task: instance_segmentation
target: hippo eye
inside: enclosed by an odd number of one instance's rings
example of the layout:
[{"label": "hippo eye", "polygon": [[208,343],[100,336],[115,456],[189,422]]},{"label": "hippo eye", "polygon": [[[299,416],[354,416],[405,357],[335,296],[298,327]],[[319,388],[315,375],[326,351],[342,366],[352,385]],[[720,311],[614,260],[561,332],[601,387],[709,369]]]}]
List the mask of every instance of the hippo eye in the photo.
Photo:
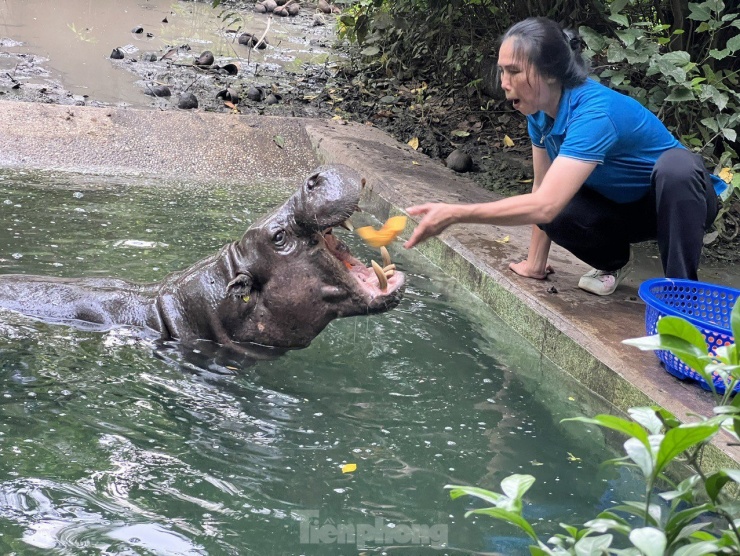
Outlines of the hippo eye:
[{"label": "hippo eye", "polygon": [[285,244],[286,238],[286,234],[284,230],[279,230],[273,235],[272,239],[273,243],[278,246],[282,246]]}]

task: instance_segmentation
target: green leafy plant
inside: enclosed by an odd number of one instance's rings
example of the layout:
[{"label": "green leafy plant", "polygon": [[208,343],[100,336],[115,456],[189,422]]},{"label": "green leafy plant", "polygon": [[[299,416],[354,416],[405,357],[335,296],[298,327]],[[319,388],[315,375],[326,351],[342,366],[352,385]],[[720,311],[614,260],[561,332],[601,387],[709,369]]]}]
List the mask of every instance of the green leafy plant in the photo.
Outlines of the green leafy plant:
[{"label": "green leafy plant", "polygon": [[[561,524],[564,533],[556,534],[543,543],[532,525],[522,515],[524,496],[536,481],[531,475],[511,475],[501,482],[501,494],[476,487],[446,485],[453,500],[467,494],[494,506],[469,510],[465,515],[478,514],[487,515],[521,529],[533,541],[529,552],[536,556],[548,555],[695,556],[709,554],[740,554],[740,505],[737,494],[740,483],[740,469],[722,469],[706,474],[699,465],[702,452],[714,436],[723,429],[740,441],[740,394],[732,398],[731,394],[740,373],[740,353],[736,343],[718,348],[715,355],[709,353],[702,333],[683,318],[666,316],[657,323],[658,335],[624,341],[643,350],[668,350],[712,383],[712,372],[718,372],[728,388],[722,396],[715,392],[717,404],[712,415],[698,418],[695,422],[682,423],[671,413],[659,407],[639,407],[628,410],[630,419],[604,414],[591,418],[581,417],[565,420],[597,425],[628,436],[624,446],[626,456],[607,463],[630,466],[639,470],[645,478],[645,494],[643,500],[625,501],[601,513],[580,527]],[[679,462],[687,465],[692,473],[677,484],[667,474],[668,467]],[[731,314],[731,328],[735,338],[740,337],[740,303],[736,303]]]}]

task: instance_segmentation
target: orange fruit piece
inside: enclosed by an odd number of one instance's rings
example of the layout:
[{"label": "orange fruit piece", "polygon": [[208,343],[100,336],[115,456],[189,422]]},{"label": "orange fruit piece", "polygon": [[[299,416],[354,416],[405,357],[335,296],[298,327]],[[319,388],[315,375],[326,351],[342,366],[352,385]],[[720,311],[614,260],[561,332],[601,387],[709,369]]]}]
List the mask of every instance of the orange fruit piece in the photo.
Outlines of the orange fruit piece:
[{"label": "orange fruit piece", "polygon": [[356,232],[369,246],[378,248],[390,244],[404,229],[406,225],[407,217],[402,215],[392,217],[387,220],[379,230],[374,229],[372,226],[368,226],[357,228]]}]

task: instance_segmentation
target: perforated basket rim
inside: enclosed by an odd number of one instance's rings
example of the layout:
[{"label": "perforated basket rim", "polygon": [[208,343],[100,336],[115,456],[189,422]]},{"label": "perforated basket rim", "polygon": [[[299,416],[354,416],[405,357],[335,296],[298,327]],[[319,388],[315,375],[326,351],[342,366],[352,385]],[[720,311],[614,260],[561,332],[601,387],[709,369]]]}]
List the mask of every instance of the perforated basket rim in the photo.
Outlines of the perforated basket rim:
[{"label": "perforated basket rim", "polygon": [[726,286],[684,279],[658,278],[654,278],[645,281],[641,284],[638,290],[638,294],[645,303],[659,311],[664,316],[669,315],[678,316],[686,320],[700,329],[708,330],[720,334],[732,337],[732,332],[730,328],[725,328],[713,323],[702,320],[691,315],[684,314],[670,306],[665,304],[650,291],[652,287],[657,285],[666,286],[676,286],[705,288],[715,290],[723,290],[735,294],[735,303],[740,303],[740,290]]}]

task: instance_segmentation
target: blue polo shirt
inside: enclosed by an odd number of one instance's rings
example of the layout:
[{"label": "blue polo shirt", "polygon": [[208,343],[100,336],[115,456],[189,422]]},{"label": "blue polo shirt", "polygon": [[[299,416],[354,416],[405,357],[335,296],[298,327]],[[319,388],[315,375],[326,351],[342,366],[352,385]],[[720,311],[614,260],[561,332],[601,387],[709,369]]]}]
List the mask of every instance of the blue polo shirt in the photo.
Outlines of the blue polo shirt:
[{"label": "blue polo shirt", "polygon": [[[650,177],[656,161],[666,150],[682,146],[655,115],[634,99],[589,79],[584,83],[574,88],[564,90],[555,120],[541,111],[527,117],[529,134],[534,147],[546,149],[551,162],[559,155],[598,164],[584,184],[617,203],[633,202],[644,196],[650,188]],[[724,191],[728,185],[714,174],[712,178],[717,195]]]}]

